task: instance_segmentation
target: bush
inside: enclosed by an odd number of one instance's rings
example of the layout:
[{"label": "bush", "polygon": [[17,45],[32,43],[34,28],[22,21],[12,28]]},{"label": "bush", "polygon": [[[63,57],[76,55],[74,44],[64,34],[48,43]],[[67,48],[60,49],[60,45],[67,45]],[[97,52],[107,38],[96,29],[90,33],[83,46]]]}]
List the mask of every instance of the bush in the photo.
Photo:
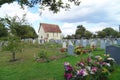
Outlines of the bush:
[{"label": "bush", "polygon": [[49,62],[48,55],[47,57],[47,52],[43,51],[41,51],[38,53],[38,57],[39,59],[37,60],[41,59],[46,62]]}]

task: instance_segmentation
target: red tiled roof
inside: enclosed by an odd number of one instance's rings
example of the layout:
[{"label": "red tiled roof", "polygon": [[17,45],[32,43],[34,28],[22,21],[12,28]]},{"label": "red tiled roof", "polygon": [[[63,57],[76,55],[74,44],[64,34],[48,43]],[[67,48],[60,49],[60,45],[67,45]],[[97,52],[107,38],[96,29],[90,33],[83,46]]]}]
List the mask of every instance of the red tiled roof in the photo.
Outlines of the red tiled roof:
[{"label": "red tiled roof", "polygon": [[58,25],[53,24],[41,23],[40,22],[40,26],[42,26],[45,32],[54,32],[61,33],[61,31]]}]

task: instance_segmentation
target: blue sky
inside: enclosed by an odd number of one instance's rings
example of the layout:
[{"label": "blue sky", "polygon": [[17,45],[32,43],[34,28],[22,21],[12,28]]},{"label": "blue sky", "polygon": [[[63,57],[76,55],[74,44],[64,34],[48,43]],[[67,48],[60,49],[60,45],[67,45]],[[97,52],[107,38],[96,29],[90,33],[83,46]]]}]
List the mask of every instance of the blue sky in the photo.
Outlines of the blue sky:
[{"label": "blue sky", "polygon": [[[39,25],[41,22],[55,24],[59,25],[62,31],[63,35],[70,35],[75,33],[76,28],[78,25],[82,25],[88,30],[92,32],[95,32],[107,27],[111,27],[118,31],[120,23],[120,4],[119,6],[120,0],[81,0],[81,2],[80,6],[73,6],[75,5],[71,4],[71,9],[67,11],[63,10],[62,10],[56,14],[54,14],[50,11],[47,9],[44,10],[40,16],[41,9],[40,11],[39,6],[35,6],[34,8],[29,8],[25,6],[25,8],[24,10],[20,8],[20,6],[16,3],[15,2],[11,4],[5,4],[1,6],[0,11],[0,17],[3,17],[7,15],[12,17],[16,15],[20,17],[25,13],[27,14],[26,18],[29,23],[33,26],[37,33],[39,26]],[[63,0],[65,1],[67,0]]]}]

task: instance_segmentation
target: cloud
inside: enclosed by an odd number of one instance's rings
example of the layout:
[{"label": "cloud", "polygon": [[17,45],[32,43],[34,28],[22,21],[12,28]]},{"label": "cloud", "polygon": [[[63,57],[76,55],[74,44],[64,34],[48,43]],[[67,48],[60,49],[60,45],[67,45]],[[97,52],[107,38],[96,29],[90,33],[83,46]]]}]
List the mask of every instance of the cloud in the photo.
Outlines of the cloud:
[{"label": "cloud", "polygon": [[[71,11],[66,11],[62,10],[58,13],[57,14],[53,14],[53,13],[47,10],[44,13],[43,11],[43,16],[48,18],[52,20],[56,20],[64,22],[70,22],[68,23],[79,22],[86,21],[90,23],[97,23],[101,22],[112,23],[110,22],[118,24],[120,19],[118,17],[120,16],[120,12],[119,7],[120,9],[119,3],[120,1],[118,0],[93,0],[92,1],[88,0],[82,0],[82,1],[80,5],[81,6],[73,6],[73,4],[70,10]],[[48,14],[45,14],[46,13]]]},{"label": "cloud", "polygon": [[76,26],[72,23],[63,23],[63,27],[62,25],[61,29],[64,36],[75,34],[76,28]]},{"label": "cloud", "polygon": [[29,8],[26,6],[25,5],[23,10],[20,5],[19,6],[17,2],[13,2],[15,3],[7,4],[7,3],[1,6],[0,11],[0,17],[4,18],[6,15],[11,17],[16,16],[20,17],[21,19],[24,13],[25,15],[26,13],[26,20],[30,23],[32,24],[39,20],[40,21],[42,19],[38,12],[34,13],[33,13],[28,10]]}]

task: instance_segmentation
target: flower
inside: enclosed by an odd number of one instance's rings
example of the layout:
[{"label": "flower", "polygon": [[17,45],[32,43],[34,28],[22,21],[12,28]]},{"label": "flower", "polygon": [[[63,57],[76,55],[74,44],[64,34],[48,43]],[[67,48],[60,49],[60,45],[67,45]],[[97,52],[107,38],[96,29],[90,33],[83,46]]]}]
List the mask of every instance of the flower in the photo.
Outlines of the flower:
[{"label": "flower", "polygon": [[114,58],[107,58],[107,60],[110,60],[115,61]]},{"label": "flower", "polygon": [[81,69],[77,71],[77,75],[83,76],[87,76],[88,74],[86,70],[87,69]]},{"label": "flower", "polygon": [[72,77],[72,73],[64,73],[64,76],[66,80],[70,80]]},{"label": "flower", "polygon": [[96,67],[92,67],[91,70],[92,71],[89,73],[94,74],[96,73],[98,68]]}]

